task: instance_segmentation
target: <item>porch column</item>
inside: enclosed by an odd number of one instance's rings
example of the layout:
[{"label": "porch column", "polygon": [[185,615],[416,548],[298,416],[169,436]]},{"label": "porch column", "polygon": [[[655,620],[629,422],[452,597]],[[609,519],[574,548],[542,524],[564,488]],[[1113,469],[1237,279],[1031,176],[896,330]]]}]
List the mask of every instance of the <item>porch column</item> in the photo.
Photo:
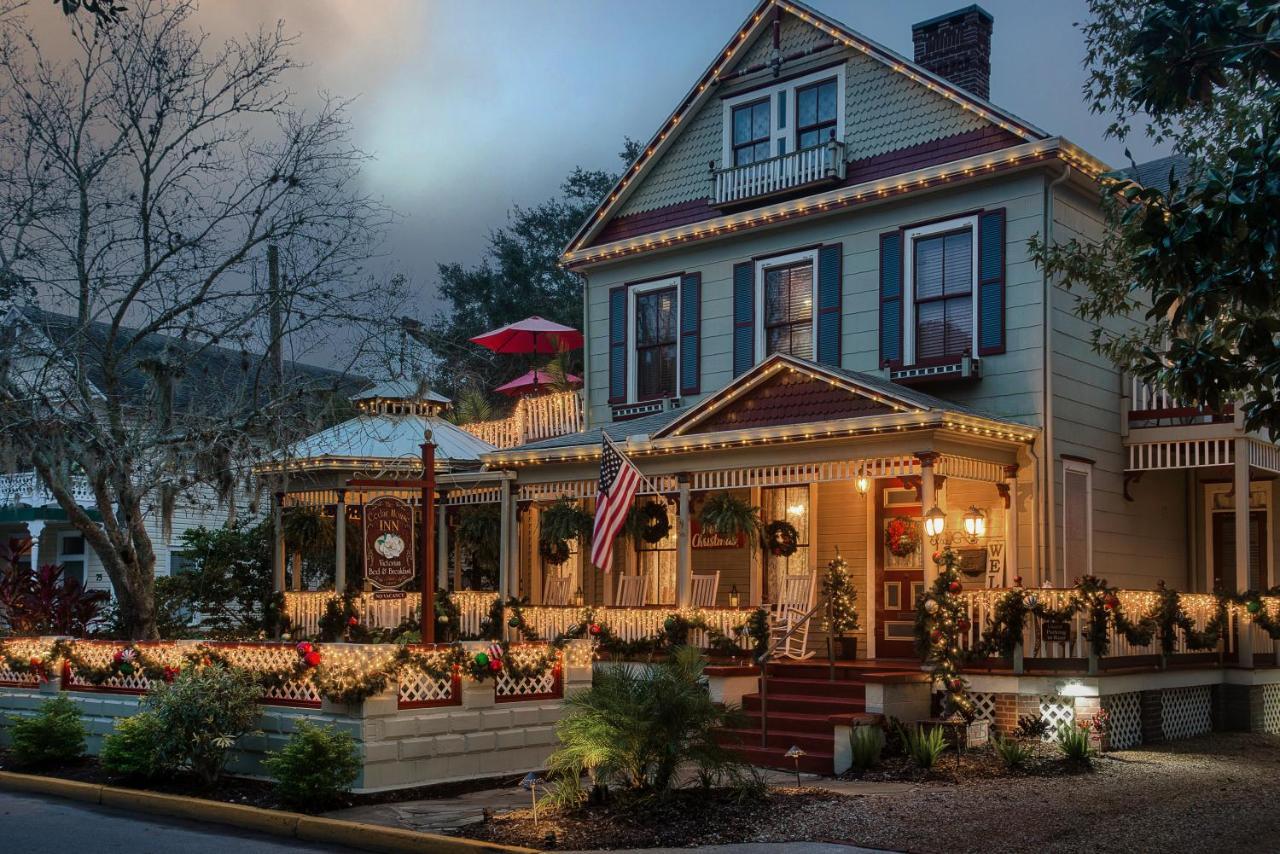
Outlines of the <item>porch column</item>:
[{"label": "porch column", "polygon": [[303,556],[301,551],[297,551],[292,554],[292,582],[291,587],[294,592],[300,592],[302,588],[301,578],[302,574]]},{"label": "porch column", "polygon": [[1005,466],[1004,475],[1005,499],[1006,503],[1005,524],[1005,556],[1003,578],[999,580],[999,586],[1009,587],[1015,578],[1020,575],[1018,544],[1018,512],[1019,508],[1017,479],[1018,465]]},{"label": "porch column", "polygon": [[[934,452],[915,454],[921,466],[921,520],[935,506],[936,498],[934,479],[934,463],[938,455]],[[937,567],[932,558],[933,551],[932,544],[925,544],[925,533],[922,525],[920,533],[921,539],[921,553],[923,576],[926,590],[930,589],[937,576]]]},{"label": "porch column", "polygon": [[46,523],[43,521],[28,521],[26,525],[31,542],[29,554],[30,554],[30,564],[33,572],[38,569],[40,565],[39,560],[40,538]]},{"label": "porch column", "polygon": [[340,488],[337,492],[337,501],[335,505],[335,592],[339,595],[345,594],[347,583],[346,550],[346,491]]},{"label": "porch column", "polygon": [[500,551],[498,591],[504,598],[511,595],[513,576],[518,575],[518,568],[513,568],[512,563],[514,556],[511,545],[512,509],[510,482],[504,479],[500,484]]},{"label": "porch column", "polygon": [[691,603],[691,541],[690,518],[690,479],[688,473],[681,473],[677,477],[678,487],[677,554],[676,577],[677,608],[688,608]]},{"label": "porch column", "polygon": [[273,510],[273,529],[274,543],[272,559],[273,583],[273,591],[278,592],[285,592],[285,569],[286,559],[284,539],[282,525],[282,510],[284,498],[284,492],[276,492]]},{"label": "porch column", "polygon": [[439,589],[448,590],[448,540],[446,490],[439,490],[438,494],[437,515],[437,523],[435,532],[437,553],[436,562],[436,584]]},{"label": "porch column", "polygon": [[[1233,482],[1234,501],[1235,585],[1238,593],[1250,589],[1249,557],[1250,549],[1249,523],[1250,501],[1249,478],[1249,446],[1247,438],[1242,437],[1235,440]],[[1254,651],[1251,622],[1246,618],[1240,618],[1238,626],[1238,662],[1243,667],[1252,667]]]}]

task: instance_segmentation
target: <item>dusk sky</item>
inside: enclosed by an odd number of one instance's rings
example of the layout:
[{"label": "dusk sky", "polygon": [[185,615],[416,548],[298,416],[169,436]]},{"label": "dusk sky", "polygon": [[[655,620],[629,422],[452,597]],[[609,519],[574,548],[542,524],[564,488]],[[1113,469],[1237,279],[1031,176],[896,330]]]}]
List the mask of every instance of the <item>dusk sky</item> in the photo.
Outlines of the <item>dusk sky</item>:
[{"label": "dusk sky", "polygon": [[[380,267],[409,275],[419,296],[418,315],[432,314],[437,262],[479,260],[490,229],[503,224],[512,205],[530,205],[548,197],[575,165],[616,170],[624,136],[647,140],[755,4],[753,0],[471,0],[205,0],[197,20],[218,38],[283,20],[300,37],[295,56],[306,64],[290,81],[302,100],[321,90],[357,98],[352,114],[357,144],[377,157],[365,172],[370,190],[398,212]],[[1105,118],[1091,115],[1081,96],[1083,39],[1073,24],[1085,18],[1085,0],[982,0],[994,17],[992,100],[1051,133],[1062,134],[1113,164],[1123,163],[1123,145],[1103,138]],[[813,5],[882,44],[911,56],[910,24],[965,5],[961,0],[900,0],[896,3],[811,0]],[[65,26],[60,12],[46,0],[40,0],[27,10],[42,32]],[[1129,145],[1139,160],[1160,154],[1139,138]]]}]

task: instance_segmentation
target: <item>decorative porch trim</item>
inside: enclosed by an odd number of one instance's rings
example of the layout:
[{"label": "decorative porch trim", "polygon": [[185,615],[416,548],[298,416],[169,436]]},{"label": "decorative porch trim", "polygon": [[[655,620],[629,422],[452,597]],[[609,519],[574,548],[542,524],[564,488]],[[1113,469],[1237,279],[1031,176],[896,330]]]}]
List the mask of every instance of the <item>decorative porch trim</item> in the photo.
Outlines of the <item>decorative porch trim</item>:
[{"label": "decorative porch trim", "polygon": [[1007,478],[1006,472],[1007,464],[993,462],[967,457],[943,454],[934,465],[935,477],[942,476],[966,480],[979,481],[1004,485]]},{"label": "decorative porch trim", "polygon": [[[572,499],[596,498],[598,480],[594,479],[525,483],[516,485],[515,494],[517,502],[530,502],[553,501],[563,496]],[[643,495],[675,493],[678,488],[676,475],[652,475],[647,478],[660,491],[656,493],[642,485],[637,494]]]},{"label": "decorative porch trim", "polygon": [[1274,443],[1265,442],[1257,439],[1249,438],[1249,462],[1251,466],[1274,473],[1280,473],[1280,446]]},{"label": "decorative porch trim", "polygon": [[1171,470],[1232,465],[1234,461],[1234,440],[1225,438],[1178,440],[1128,445],[1128,458],[1127,471]]}]

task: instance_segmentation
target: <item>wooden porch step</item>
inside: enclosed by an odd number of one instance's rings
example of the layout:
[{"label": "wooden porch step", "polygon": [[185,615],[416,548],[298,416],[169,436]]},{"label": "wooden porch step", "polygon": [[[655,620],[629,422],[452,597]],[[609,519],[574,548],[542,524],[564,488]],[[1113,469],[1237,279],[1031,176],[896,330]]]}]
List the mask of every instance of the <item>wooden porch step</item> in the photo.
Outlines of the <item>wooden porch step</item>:
[{"label": "wooden porch step", "polygon": [[[769,725],[771,729],[799,733],[830,735],[832,731],[829,714],[783,712],[775,710],[771,706],[768,713]],[[757,711],[743,713],[743,728],[755,730],[758,734],[761,725],[761,714]]]},{"label": "wooden porch step", "polygon": [[[829,729],[824,735],[813,732],[796,732],[769,727],[766,746],[786,750],[793,746],[797,746],[809,753],[831,753],[833,749],[833,732]],[[761,734],[758,727],[753,729],[726,729],[717,733],[717,739],[722,745],[735,749],[742,747],[761,747]]]},{"label": "wooden porch step", "polygon": [[[763,747],[753,746],[734,747],[734,751],[751,765],[788,771],[795,771],[796,761],[785,756],[788,747]],[[834,771],[833,753],[829,751],[823,752],[809,752],[799,759],[799,769],[803,772],[831,776]]]},{"label": "wooden porch step", "polygon": [[[865,700],[861,698],[815,696],[806,694],[791,694],[775,693],[771,679],[767,702],[767,708],[770,715],[776,712],[796,712],[808,714],[829,715],[865,711]],[[743,697],[743,710],[749,712],[757,712],[761,710],[762,702],[760,694],[749,694]]]},{"label": "wooden porch step", "polygon": [[768,685],[770,697],[776,694],[787,695],[800,695],[817,697],[844,698],[859,700],[865,699],[865,682],[849,679],[837,680],[769,676]]}]

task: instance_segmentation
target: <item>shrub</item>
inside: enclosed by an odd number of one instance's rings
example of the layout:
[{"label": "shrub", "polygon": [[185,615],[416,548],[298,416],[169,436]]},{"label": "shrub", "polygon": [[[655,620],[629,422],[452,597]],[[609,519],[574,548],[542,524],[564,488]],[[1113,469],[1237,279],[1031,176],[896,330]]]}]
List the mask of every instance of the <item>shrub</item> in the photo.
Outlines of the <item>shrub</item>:
[{"label": "shrub", "polygon": [[162,766],[189,769],[205,786],[214,783],[222,772],[231,748],[239,737],[250,730],[258,716],[257,702],[262,690],[253,677],[243,670],[212,665],[204,668],[185,668],[173,683],[158,685],[145,700],[146,710],[154,713],[159,723],[160,733],[156,759]]},{"label": "shrub", "polygon": [[1025,768],[1030,761],[1034,752],[1031,745],[1019,739],[995,736],[991,741],[996,754],[1005,768],[1011,770],[1019,770]]},{"label": "shrub", "polygon": [[666,793],[676,782],[677,770],[689,766],[703,784],[724,783],[746,790],[759,786],[759,778],[734,752],[717,742],[716,731],[736,722],[736,710],[716,705],[701,683],[705,661],[697,648],[677,647],[666,660],[644,669],[615,665],[598,670],[591,688],[566,699],[567,712],[556,727],[561,747],[549,759],[550,774],[559,784],[589,772],[597,785],[616,785],[637,793]]},{"label": "shrub", "polygon": [[15,719],[11,727],[12,755],[17,765],[30,768],[46,768],[70,762],[80,758],[84,754],[86,733],[77,704],[63,694],[44,702],[34,717]]},{"label": "shrub", "polygon": [[1018,719],[1017,733],[1020,737],[1038,740],[1042,740],[1051,730],[1051,725],[1049,720],[1041,716],[1025,715]]},{"label": "shrub", "polygon": [[1080,763],[1089,763],[1091,751],[1088,728],[1064,722],[1058,729],[1056,737],[1056,743],[1060,751],[1067,760]]},{"label": "shrub", "polygon": [[917,726],[912,729],[902,731],[902,738],[906,754],[918,768],[927,770],[933,767],[947,746],[945,735],[941,727],[924,728]]},{"label": "shrub", "polygon": [[116,721],[114,731],[104,738],[99,756],[100,764],[109,771],[131,777],[152,778],[170,770],[161,751],[161,745],[164,733],[160,718],[153,712],[143,712]]},{"label": "shrub", "polygon": [[852,731],[850,738],[851,746],[852,767],[860,771],[864,771],[873,767],[879,762],[882,750],[885,744],[885,738],[881,728],[872,726],[855,726]]},{"label": "shrub", "polygon": [[334,803],[342,793],[346,792],[359,775],[361,764],[355,741],[350,734],[338,730],[332,726],[319,727],[301,720],[296,730],[282,751],[270,753],[262,765],[277,780],[277,790],[284,803],[310,811],[321,809]]}]

